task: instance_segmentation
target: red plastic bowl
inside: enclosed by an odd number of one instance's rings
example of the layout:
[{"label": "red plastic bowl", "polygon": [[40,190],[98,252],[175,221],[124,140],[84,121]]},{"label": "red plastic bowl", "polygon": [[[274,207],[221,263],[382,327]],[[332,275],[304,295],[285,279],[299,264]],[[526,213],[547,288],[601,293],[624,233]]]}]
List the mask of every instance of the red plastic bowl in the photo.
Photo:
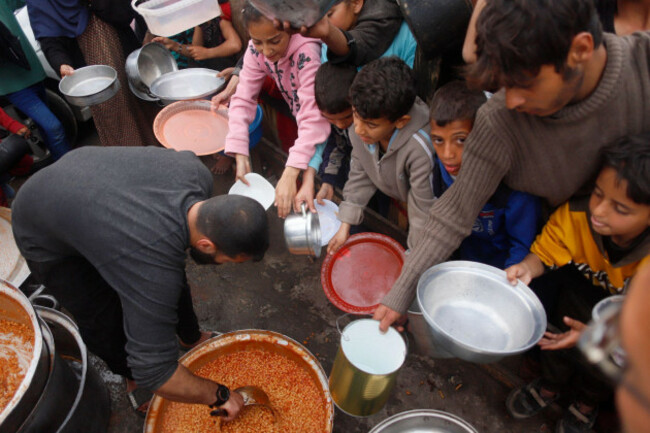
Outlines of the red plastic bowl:
[{"label": "red plastic bowl", "polygon": [[372,314],[379,304],[384,295],[388,293],[400,274],[405,258],[404,248],[395,240],[387,236],[376,233],[362,233],[351,236],[346,242],[335,254],[326,256],[321,269],[321,281],[325,294],[334,305],[345,312],[356,314]]}]

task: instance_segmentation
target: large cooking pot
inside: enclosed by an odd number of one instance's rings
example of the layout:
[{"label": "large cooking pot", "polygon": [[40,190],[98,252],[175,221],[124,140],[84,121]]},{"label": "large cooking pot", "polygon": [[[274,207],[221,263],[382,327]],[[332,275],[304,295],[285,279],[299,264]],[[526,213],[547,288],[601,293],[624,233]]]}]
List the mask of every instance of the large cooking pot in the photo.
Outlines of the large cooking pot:
[{"label": "large cooking pot", "polygon": [[65,76],[59,83],[59,90],[70,104],[81,107],[96,105],[106,101],[114,96],[120,90],[120,84],[116,70],[110,66],[106,65],[93,65],[84,67],[75,70],[73,74]]},{"label": "large cooking pot", "polygon": [[536,345],[545,332],[547,321],[543,306],[532,290],[519,281],[515,287],[509,283],[503,270],[484,264],[468,261],[451,261],[434,266],[425,272],[419,280],[417,288],[417,300],[424,317],[431,329],[434,343],[453,355],[467,361],[481,363],[495,362],[504,357],[524,352]]},{"label": "large cooking pot", "polygon": [[[16,392],[4,409],[0,413],[0,433],[15,433],[30,413],[44,389],[48,376],[50,361],[48,349],[43,340],[43,335],[38,318],[28,299],[17,288],[0,279],[0,307],[3,319],[18,322],[31,328],[34,333],[34,341],[32,354],[26,374]],[[6,343],[2,342],[4,347]]]},{"label": "large cooking pot", "polygon": [[407,311],[408,322],[407,323],[407,330],[412,336],[414,341],[413,350],[417,354],[434,358],[453,358],[454,356],[443,349],[441,345],[436,343],[432,334],[433,332],[424,318],[416,298]]},{"label": "large cooking pot", "polygon": [[35,306],[37,313],[51,330],[58,354],[63,358],[74,374],[73,381],[64,385],[71,390],[75,390],[74,397],[72,404],[64,413],[64,417],[52,431],[59,433],[74,433],[78,432],[91,433],[103,433],[107,431],[110,414],[110,397],[105,384],[98,372],[90,364],[88,358],[88,352],[76,325],[68,316],[51,308]]},{"label": "large cooking pot", "polygon": [[[191,371],[195,371],[210,362],[221,356],[241,351],[261,349],[261,350],[280,354],[294,361],[306,371],[320,389],[327,418],[323,427],[323,433],[328,433],[332,431],[333,427],[334,409],[328,388],[326,376],[317,358],[312,355],[304,346],[292,339],[276,332],[264,330],[240,330],[221,335],[204,342],[181,357],[179,361]],[[163,415],[170,402],[163,398],[155,395],[148,410],[143,433],[159,433],[162,429]]]},{"label": "large cooking pot", "polygon": [[131,89],[136,96],[145,99],[149,99],[148,93],[150,87],[155,80],[166,73],[177,71],[178,67],[176,61],[168,50],[161,43],[153,42],[145,45],[129,54],[126,60],[125,68]]},{"label": "large cooking pot", "polygon": [[476,429],[464,420],[452,414],[441,411],[429,409],[418,409],[399,413],[391,417],[386,419],[374,427],[369,433],[478,433]]},{"label": "large cooking pot", "polygon": [[302,0],[298,1],[294,0],[250,0],[250,3],[261,13],[271,19],[277,19],[281,21],[288,21],[294,29],[303,26],[310,27],[320,20],[338,0]]},{"label": "large cooking pot", "polygon": [[419,47],[428,58],[433,58],[443,53],[451,44],[463,41],[469,22],[473,8],[471,0],[400,0],[398,3],[405,19],[417,41]]}]

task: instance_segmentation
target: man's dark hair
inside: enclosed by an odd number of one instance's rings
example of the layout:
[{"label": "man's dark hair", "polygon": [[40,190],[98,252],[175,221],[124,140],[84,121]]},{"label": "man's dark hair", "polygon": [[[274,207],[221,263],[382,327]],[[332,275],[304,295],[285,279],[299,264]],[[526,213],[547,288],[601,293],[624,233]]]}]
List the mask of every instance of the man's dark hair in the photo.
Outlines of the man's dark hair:
[{"label": "man's dark hair", "polygon": [[430,120],[435,121],[439,126],[443,127],[451,122],[459,120],[469,120],[474,121],[477,112],[480,106],[488,100],[483,91],[469,89],[464,81],[452,81],[439,88],[435,93],[430,105]]},{"label": "man's dark hair", "polygon": [[636,203],[646,205],[650,205],[650,133],[644,133],[634,136],[626,136],[609,145],[603,149],[602,154],[603,168],[610,167],[616,170],[618,181],[624,180],[627,181],[627,196]]},{"label": "man's dark hair", "polygon": [[466,76],[472,85],[487,90],[494,90],[503,87],[524,87],[536,76],[543,65],[553,65],[556,71],[570,77],[573,70],[566,66],[567,57],[574,37],[581,32],[589,32],[593,37],[595,49],[602,43],[602,28],[592,0],[489,0],[477,20],[476,50],[477,61],[466,69]]},{"label": "man's dark hair", "polygon": [[203,202],[198,211],[196,225],[198,230],[210,240],[223,253],[230,257],[235,257],[242,254],[251,258],[256,261],[261,260],[269,246],[269,230],[266,212],[262,205],[256,201],[248,197],[236,195],[219,195],[211,198]]},{"label": "man's dark hair", "polygon": [[246,29],[248,28],[249,24],[254,22],[258,22],[264,18],[267,18],[261,12],[250,3],[250,1],[246,0],[242,10],[242,21]]},{"label": "man's dark hair", "polygon": [[329,62],[324,62],[318,69],[315,78],[315,97],[318,108],[322,111],[331,114],[339,114],[351,107],[349,99],[349,91],[357,73],[356,67],[348,64],[334,65]]},{"label": "man's dark hair", "polygon": [[350,88],[350,102],[357,114],[364,119],[373,119],[386,118],[392,122],[407,114],[415,102],[416,94],[415,78],[410,67],[402,60],[394,56],[377,59],[369,63],[359,71]]}]

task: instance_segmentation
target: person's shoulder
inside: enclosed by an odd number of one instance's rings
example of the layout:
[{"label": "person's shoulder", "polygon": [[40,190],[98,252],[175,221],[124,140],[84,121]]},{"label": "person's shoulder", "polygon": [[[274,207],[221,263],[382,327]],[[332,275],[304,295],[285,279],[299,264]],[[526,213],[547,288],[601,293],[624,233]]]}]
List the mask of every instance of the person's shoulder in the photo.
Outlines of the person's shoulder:
[{"label": "person's shoulder", "polygon": [[[624,36],[606,35],[606,41],[611,45],[620,43],[623,48],[631,53],[630,57],[633,63],[637,63],[646,66],[650,63],[650,31],[640,31]],[[640,62],[640,60],[645,58],[646,62]]]},{"label": "person's shoulder", "polygon": [[357,22],[368,21],[376,21],[390,19],[401,19],[403,18],[398,4],[392,0],[374,0],[364,2],[364,4],[357,20]]}]

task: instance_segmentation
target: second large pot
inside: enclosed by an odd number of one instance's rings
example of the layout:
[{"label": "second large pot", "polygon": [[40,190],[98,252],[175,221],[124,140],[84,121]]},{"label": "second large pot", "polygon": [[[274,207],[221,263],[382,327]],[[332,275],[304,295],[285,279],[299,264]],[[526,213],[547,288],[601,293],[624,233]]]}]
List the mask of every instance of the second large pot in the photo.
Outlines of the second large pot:
[{"label": "second large pot", "polygon": [[152,42],[145,45],[129,54],[126,61],[125,68],[129,82],[137,96],[141,94],[147,94],[152,83],[158,78],[168,73],[179,70],[176,61],[168,50],[161,44],[156,42]]}]

